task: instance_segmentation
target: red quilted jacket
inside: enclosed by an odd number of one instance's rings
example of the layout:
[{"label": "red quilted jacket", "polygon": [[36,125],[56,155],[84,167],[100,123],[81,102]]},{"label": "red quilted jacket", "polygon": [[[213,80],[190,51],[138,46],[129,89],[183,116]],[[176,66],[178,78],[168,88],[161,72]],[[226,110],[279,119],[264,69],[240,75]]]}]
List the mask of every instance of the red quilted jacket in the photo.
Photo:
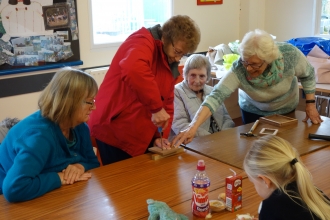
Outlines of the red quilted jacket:
[{"label": "red quilted jacket", "polygon": [[175,79],[172,75],[166,56],[163,51],[163,43],[159,40],[155,40],[147,28],[142,28],[130,36],[119,48],[101,85],[98,93],[96,97],[96,110],[93,111],[88,122],[92,136],[108,144],[119,148],[133,156],[141,155],[145,152],[149,144],[159,135],[155,126],[151,121],[151,117],[152,113],[157,112],[163,107],[171,117],[166,133],[168,134],[171,127],[173,116],[173,109],[174,89]]}]

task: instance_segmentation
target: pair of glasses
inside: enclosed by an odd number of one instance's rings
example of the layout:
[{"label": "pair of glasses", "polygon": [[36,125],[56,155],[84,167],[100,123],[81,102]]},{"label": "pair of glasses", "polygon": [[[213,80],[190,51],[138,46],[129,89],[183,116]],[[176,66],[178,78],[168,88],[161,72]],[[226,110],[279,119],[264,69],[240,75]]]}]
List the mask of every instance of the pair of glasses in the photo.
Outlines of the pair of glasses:
[{"label": "pair of glasses", "polygon": [[172,44],[172,46],[175,56],[177,56],[181,57],[185,55],[181,50],[181,52],[177,50],[174,46],[173,42],[171,42]]},{"label": "pair of glasses", "polygon": [[250,64],[247,62],[240,59],[240,63],[246,68],[249,66],[253,69],[258,69],[266,62],[264,61],[263,60],[262,64]]},{"label": "pair of glasses", "polygon": [[95,104],[95,100],[91,101],[93,102],[84,101],[84,103],[91,105],[92,108]]}]

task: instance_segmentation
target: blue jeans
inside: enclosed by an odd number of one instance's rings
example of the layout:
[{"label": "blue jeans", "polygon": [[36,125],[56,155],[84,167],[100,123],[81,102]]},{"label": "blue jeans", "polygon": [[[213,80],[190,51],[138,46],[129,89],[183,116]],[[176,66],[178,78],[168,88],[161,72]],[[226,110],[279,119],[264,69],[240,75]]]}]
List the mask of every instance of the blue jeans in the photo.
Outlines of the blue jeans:
[{"label": "blue jeans", "polygon": [[[240,108],[243,124],[246,124],[253,123],[261,117],[263,117],[263,115],[254,114],[254,113],[247,112]],[[288,113],[285,114],[288,114],[295,111],[295,108],[294,110]]]},{"label": "blue jeans", "polygon": [[259,119],[260,117],[264,117],[261,115],[260,115],[244,111],[243,109],[240,109],[242,118],[243,124],[247,124],[252,123]]}]

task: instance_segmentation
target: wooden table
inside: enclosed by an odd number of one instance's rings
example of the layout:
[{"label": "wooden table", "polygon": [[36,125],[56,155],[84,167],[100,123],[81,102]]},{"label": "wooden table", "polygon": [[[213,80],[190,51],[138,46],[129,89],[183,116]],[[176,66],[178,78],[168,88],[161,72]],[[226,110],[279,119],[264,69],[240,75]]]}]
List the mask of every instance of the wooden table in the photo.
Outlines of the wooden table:
[{"label": "wooden table", "polygon": [[[247,178],[243,170],[223,163],[185,149],[185,152],[155,161],[151,160],[148,154],[143,155],[91,170],[93,176],[91,180],[79,182],[72,185],[64,186],[33,200],[19,203],[9,203],[0,195],[0,219],[96,219],[147,219],[149,215],[146,200],[150,198],[165,202],[175,211],[186,215],[191,219],[195,219],[191,213],[191,180],[196,171],[196,167],[198,159],[204,159],[206,164],[206,170],[211,180],[210,199],[216,199],[220,193],[225,192],[225,177],[232,175],[230,169],[234,169],[238,175],[243,175],[243,208],[235,213],[225,211],[213,214],[213,219],[234,219],[237,214],[249,213],[256,216],[259,204],[262,199],[257,194],[252,183]],[[330,174],[329,170],[330,166],[330,147],[325,147],[305,154],[302,158],[312,175],[315,183],[326,195],[330,196]],[[243,154],[247,149],[247,145],[228,145],[226,138],[220,138],[221,146],[216,145],[225,156],[232,148]],[[306,123],[306,129],[312,129],[315,133],[321,132],[328,121],[320,126]],[[300,130],[294,126],[290,128],[286,127],[285,133],[289,133],[292,129]],[[321,146],[327,146],[329,142],[321,141],[316,141]],[[249,138],[236,138],[246,144]],[[303,115],[296,112],[298,118]],[[248,130],[250,126],[243,128]],[[290,139],[298,139],[294,136]]]},{"label": "wooden table", "polygon": [[187,145],[186,148],[193,151],[201,153],[201,154],[233,166],[242,169],[242,163],[246,153],[254,141],[258,139],[261,135],[258,134],[262,128],[274,128],[279,130],[277,136],[284,138],[297,148],[298,152],[302,155],[320,148],[322,148],[330,145],[330,141],[318,140],[312,140],[308,139],[308,134],[311,133],[325,135],[329,135],[330,127],[330,118],[324,117],[321,118],[325,121],[318,125],[315,125],[310,122],[301,122],[305,117],[305,112],[297,111],[287,116],[289,116],[298,119],[298,123],[295,124],[278,127],[268,124],[260,122],[259,124],[253,133],[260,136],[257,137],[248,137],[240,135],[240,133],[245,133],[249,131],[253,124],[253,123],[236,127],[206,136],[198,137],[194,138],[192,142]]},{"label": "wooden table", "polygon": [[[313,177],[314,184],[320,189],[330,198],[330,186],[329,182],[330,178],[330,172],[328,171],[330,167],[330,147],[327,147],[303,156],[301,158],[303,162],[307,167],[311,173]],[[258,214],[258,208],[260,203],[262,199],[256,192],[253,184],[246,178],[245,178],[242,185],[243,187],[243,201],[242,208],[236,212],[232,213],[226,210],[216,213],[212,213],[212,219],[223,219],[234,220],[237,214],[244,214],[249,213],[257,218]],[[192,215],[191,211],[190,202],[192,201],[188,201],[172,207],[173,210],[179,213],[185,214],[190,219],[199,219]],[[209,198],[212,199],[217,199],[218,195],[225,192],[225,187],[221,187],[220,189],[215,190],[210,193]]]},{"label": "wooden table", "polygon": [[[57,189],[39,198],[25,202],[10,204],[0,195],[0,219],[144,219],[148,218],[146,199],[152,198],[167,202],[174,211],[187,215],[191,219],[197,219],[191,215],[191,197],[190,176],[195,172],[194,168],[197,158],[206,160],[207,171],[211,179],[211,186],[210,199],[216,199],[220,193],[225,191],[223,178],[231,173],[226,169],[230,167],[223,164],[188,151],[179,155],[173,156],[156,161],[151,161],[148,154],[92,170],[93,178],[86,182],[82,182]],[[323,190],[326,195],[330,196],[330,186],[327,181],[330,177],[328,170],[330,166],[330,146],[303,156],[302,160],[311,172],[316,186]],[[235,169],[239,174],[243,174],[243,209],[233,213],[226,211],[213,214],[213,219],[234,219],[237,214],[249,213],[256,216],[259,204],[262,200],[256,192],[253,185],[240,170]]]},{"label": "wooden table", "polygon": [[62,187],[46,194],[43,196],[30,201],[17,203],[8,203],[1,194],[0,199],[0,219],[113,219],[140,219],[147,218],[149,214],[147,208],[146,199],[152,199],[165,202],[170,206],[175,206],[181,203],[191,200],[191,180],[196,171],[197,161],[204,158],[206,165],[206,169],[211,181],[210,192],[214,191],[225,185],[225,178],[232,174],[230,168],[234,169],[237,173],[245,177],[243,170],[237,169],[212,159],[203,156],[190,151],[185,150],[185,152],[155,161],[150,159],[150,155],[143,155],[92,170],[93,177],[89,181],[85,181]]}]

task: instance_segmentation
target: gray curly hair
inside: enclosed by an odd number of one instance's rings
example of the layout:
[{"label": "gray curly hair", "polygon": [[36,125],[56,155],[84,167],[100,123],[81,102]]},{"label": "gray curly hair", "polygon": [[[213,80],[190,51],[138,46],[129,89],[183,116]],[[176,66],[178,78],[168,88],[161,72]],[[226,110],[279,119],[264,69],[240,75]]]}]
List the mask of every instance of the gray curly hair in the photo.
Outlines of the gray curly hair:
[{"label": "gray curly hair", "polygon": [[18,118],[7,118],[9,117],[5,118],[4,120],[0,122],[0,126],[10,129],[11,128],[15,125],[20,121]]},{"label": "gray curly hair", "polygon": [[20,121],[18,118],[5,118],[4,120],[0,122],[0,145],[7,134],[9,130],[10,129]]}]

